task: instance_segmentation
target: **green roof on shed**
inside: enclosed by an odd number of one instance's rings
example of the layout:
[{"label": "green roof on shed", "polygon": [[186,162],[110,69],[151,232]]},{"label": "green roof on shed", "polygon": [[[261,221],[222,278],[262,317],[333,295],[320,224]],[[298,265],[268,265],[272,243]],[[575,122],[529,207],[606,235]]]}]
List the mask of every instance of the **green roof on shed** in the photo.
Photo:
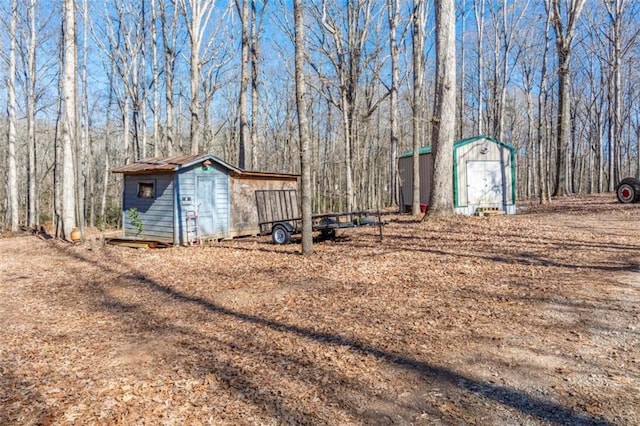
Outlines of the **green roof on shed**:
[{"label": "green roof on shed", "polygon": [[[514,150],[515,148],[507,143],[501,142],[494,138],[489,136],[483,135],[479,135],[481,136],[476,136],[459,140],[454,142],[454,150],[464,145],[474,142],[478,140],[485,139],[508,148],[510,150]],[[432,153],[432,146],[426,146],[419,149],[419,155],[428,154]],[[409,151],[400,155],[398,158],[405,158],[413,156],[413,151]]]}]

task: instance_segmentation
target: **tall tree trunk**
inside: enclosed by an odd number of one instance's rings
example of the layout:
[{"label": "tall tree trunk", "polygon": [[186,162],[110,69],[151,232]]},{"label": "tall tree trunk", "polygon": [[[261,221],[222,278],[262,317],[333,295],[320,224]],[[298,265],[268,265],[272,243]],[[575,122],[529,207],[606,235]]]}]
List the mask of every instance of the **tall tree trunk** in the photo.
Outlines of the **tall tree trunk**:
[{"label": "tall tree trunk", "polygon": [[414,0],[413,11],[413,21],[412,34],[413,50],[412,54],[413,68],[413,88],[412,111],[413,144],[413,155],[412,162],[413,166],[412,197],[412,214],[417,216],[421,213],[420,204],[420,192],[421,192],[419,151],[424,142],[424,123],[423,118],[425,113],[423,92],[424,74],[425,12],[424,14],[425,7],[424,0]]},{"label": "tall tree trunk", "polygon": [[36,97],[36,53],[37,41],[36,18],[36,0],[30,0],[28,13],[29,27],[29,45],[27,55],[27,133],[28,155],[28,202],[27,225],[32,227],[37,226],[39,222],[38,213],[38,201],[36,155],[35,109]]},{"label": "tall tree trunk", "polygon": [[554,196],[565,196],[571,193],[569,186],[568,173],[568,149],[570,137],[570,86],[569,63],[569,53],[560,47],[558,47],[559,78],[558,93],[557,129],[556,142],[556,180]]},{"label": "tall tree trunk", "polygon": [[189,35],[190,43],[190,59],[189,63],[190,75],[190,90],[191,94],[190,105],[190,150],[191,154],[196,154],[200,152],[201,127],[200,118],[201,103],[199,90],[200,84],[201,65],[200,60],[200,49],[210,17],[215,5],[215,1],[209,0],[180,0],[185,18],[187,21],[187,31]]},{"label": "tall tree trunk", "polygon": [[200,138],[199,127],[200,123],[199,108],[199,68],[200,68],[198,52],[198,47],[192,45],[190,56],[190,88],[191,92],[190,109],[190,150],[191,154],[195,154],[199,153],[200,147]]},{"label": "tall tree trunk", "polygon": [[13,0],[12,5],[10,31],[9,64],[7,84],[8,134],[8,154],[7,163],[8,169],[7,186],[7,201],[9,212],[9,227],[12,232],[17,232],[19,223],[19,207],[17,193],[18,189],[17,184],[16,138],[16,95],[15,91],[16,71],[16,53],[17,35],[16,31],[18,16],[18,4],[17,0]]},{"label": "tall tree trunk", "polygon": [[160,153],[159,115],[159,110],[160,106],[159,99],[159,70],[158,47],[157,27],[158,19],[156,0],[151,0],[151,11],[152,15],[151,20],[151,35],[152,57],[153,99],[152,101],[153,105],[152,110],[153,118],[153,129],[152,138],[154,146],[153,149],[153,157],[158,157]]},{"label": "tall tree trunk", "polygon": [[389,120],[390,134],[390,174],[389,174],[391,194],[391,203],[395,205],[399,205],[398,194],[398,110],[398,95],[399,73],[398,60],[399,62],[399,47],[396,40],[396,35],[398,24],[399,6],[399,0],[387,0],[387,7],[388,11],[390,55],[391,65],[391,84],[389,89],[390,93],[389,99],[390,105],[390,116]]},{"label": "tall tree trunk", "polygon": [[[87,81],[88,53],[88,23],[89,17],[88,4],[87,0],[82,0],[82,47],[80,83],[82,92],[81,97],[81,128],[82,133],[79,138],[76,150],[76,186],[77,220],[83,239],[85,235],[86,203],[87,204],[86,186],[88,179],[88,172],[89,164],[87,161],[87,149],[89,145],[89,127],[90,123],[88,106],[89,100]],[[76,52],[75,56],[78,57],[77,46],[76,42]]]},{"label": "tall tree trunk", "polygon": [[304,68],[305,42],[304,24],[302,0],[294,0],[295,42],[295,62],[296,96],[300,151],[301,183],[301,201],[303,228],[302,231],[302,254],[307,255],[313,253],[312,222],[312,206],[311,167],[311,156],[307,116],[306,87]]},{"label": "tall tree trunk", "polygon": [[613,57],[610,60],[611,74],[612,78],[609,82],[611,101],[611,106],[609,110],[610,127],[609,148],[610,159],[609,164],[609,180],[608,191],[613,192],[621,177],[621,169],[616,166],[616,159],[620,151],[622,140],[622,84],[621,80],[622,40],[622,20],[621,16],[625,7],[626,0],[613,0],[604,2],[610,21],[610,31],[609,40],[611,44],[611,53]]},{"label": "tall tree trunk", "polygon": [[106,225],[106,212],[109,181],[110,147],[110,143],[112,135],[112,120],[111,116],[113,105],[115,66],[113,59],[111,59],[110,67],[111,71],[109,74],[108,97],[106,107],[106,111],[104,137],[104,171],[102,177],[102,190],[99,214],[99,219],[103,225]]},{"label": "tall tree trunk", "polygon": [[161,17],[161,24],[163,44],[163,49],[165,54],[164,63],[165,89],[165,125],[166,153],[169,157],[174,155],[176,146],[176,140],[174,122],[175,122],[174,85],[174,72],[177,55],[177,43],[176,28],[178,20],[178,8],[175,2],[171,16],[166,7],[166,0],[159,0],[159,4]]},{"label": "tall tree trunk", "polygon": [[545,25],[544,39],[545,41],[542,54],[542,64],[540,74],[540,87],[537,106],[538,110],[537,129],[538,165],[539,195],[539,200],[540,204],[547,204],[549,201],[549,177],[547,172],[548,152],[546,149],[546,141],[547,127],[546,122],[547,98],[547,62],[549,47],[549,29],[551,16],[547,13]]},{"label": "tall tree trunk", "polygon": [[[570,64],[571,50],[576,24],[586,0],[576,0],[566,3],[559,0],[546,0],[545,4],[556,36],[556,50],[558,61],[558,107],[556,141],[556,184],[554,195],[563,196],[570,194],[568,175],[568,162],[567,151],[571,135],[570,120]],[[563,4],[568,9],[564,11],[567,18],[563,18],[562,8]]]},{"label": "tall tree trunk", "polygon": [[346,211],[352,211],[353,207],[354,193],[352,163],[352,142],[354,129],[352,128],[353,120],[351,120],[352,114],[350,111],[352,105],[346,90],[342,91],[342,100],[341,104],[344,133],[344,145],[346,194]]},{"label": "tall tree trunk", "polygon": [[148,85],[146,68],[147,57],[146,53],[147,33],[147,28],[146,1],[140,2],[140,19],[141,23],[138,43],[140,43],[140,65],[136,71],[137,75],[136,95],[136,110],[138,113],[137,125],[139,129],[139,142],[138,159],[147,157],[147,89]]},{"label": "tall tree trunk", "polygon": [[239,127],[238,165],[241,169],[245,168],[247,147],[248,143],[248,118],[247,91],[249,79],[249,73],[250,69],[249,62],[249,9],[248,4],[249,0],[239,0],[243,2],[240,6],[236,0],[236,3],[242,24],[241,37],[241,74],[239,96]]},{"label": "tall tree trunk", "polygon": [[476,107],[477,111],[477,134],[482,135],[484,131],[483,122],[483,99],[484,95],[483,78],[483,72],[484,64],[482,46],[483,48],[484,25],[485,0],[474,0],[474,13],[476,22],[477,34],[477,80],[478,78],[477,87],[477,103]]},{"label": "tall tree trunk", "polygon": [[466,20],[465,16],[466,12],[466,2],[463,2],[460,12],[461,14],[460,20],[461,24],[460,35],[460,58],[459,77],[458,81],[460,82],[459,87],[459,92],[457,112],[458,112],[457,119],[458,122],[456,138],[461,139],[464,137],[464,116],[465,102],[464,98],[466,75],[465,52],[466,43],[465,39],[466,29],[465,30]]},{"label": "tall tree trunk", "polygon": [[256,0],[251,0],[251,47],[250,51],[251,73],[251,126],[250,130],[251,150],[251,162],[250,167],[253,169],[259,169],[258,160],[259,156],[258,137],[259,105],[259,66],[261,47],[262,26],[264,21],[264,16],[267,0],[263,1],[260,19],[258,23]]},{"label": "tall tree trunk", "polygon": [[453,214],[453,144],[455,135],[456,87],[455,24],[455,13],[454,0],[436,0],[436,87],[433,126],[434,158],[434,166],[428,216],[449,216]]},{"label": "tall tree trunk", "polygon": [[64,103],[62,137],[62,221],[62,234],[66,240],[71,240],[71,233],[76,224],[76,203],[74,161],[73,149],[77,136],[76,128],[77,124],[76,115],[76,67],[75,4],[74,0],[64,0],[63,7],[63,62],[63,91]]}]

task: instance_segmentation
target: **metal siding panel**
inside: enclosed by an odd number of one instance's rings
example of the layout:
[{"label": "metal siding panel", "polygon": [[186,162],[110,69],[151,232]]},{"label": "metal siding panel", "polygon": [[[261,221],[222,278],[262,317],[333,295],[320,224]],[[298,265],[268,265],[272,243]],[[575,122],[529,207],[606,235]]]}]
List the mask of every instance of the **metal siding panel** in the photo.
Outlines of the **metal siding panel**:
[{"label": "metal siding panel", "polygon": [[[468,190],[467,161],[498,161],[502,163],[503,177],[503,189],[505,204],[503,208],[508,212],[515,210],[509,207],[514,204],[513,187],[514,180],[512,162],[511,151],[507,145],[500,144],[493,140],[488,138],[479,138],[469,143],[464,144],[456,148],[455,162],[457,162],[458,196],[457,211],[472,214],[471,207],[468,207]],[[484,154],[481,152],[483,147],[488,148]]]},{"label": "metal siding panel", "polygon": [[406,205],[411,205],[413,197],[412,190],[412,185],[413,165],[411,157],[403,157],[398,160],[398,171],[400,179],[400,191],[401,199],[399,200],[401,204]]},{"label": "metal siding panel", "polygon": [[467,192],[468,183],[466,169],[466,164],[470,156],[470,147],[472,144],[464,145],[456,149],[454,159],[456,163],[455,169],[457,176],[453,177],[457,180],[457,200],[454,200],[454,204],[458,206],[466,206],[468,202],[468,190]]},{"label": "metal siding panel", "polygon": [[421,154],[419,158],[420,174],[420,204],[428,204],[429,200],[432,183],[431,181],[432,177],[433,169],[433,158],[432,154]]},{"label": "metal siding panel", "polygon": [[[401,179],[401,192],[402,198],[401,202],[408,207],[413,204],[413,157],[404,157],[399,159],[399,172]],[[420,203],[427,204],[429,199],[431,186],[431,179],[433,168],[433,158],[431,154],[421,154],[419,158],[420,186]]]}]

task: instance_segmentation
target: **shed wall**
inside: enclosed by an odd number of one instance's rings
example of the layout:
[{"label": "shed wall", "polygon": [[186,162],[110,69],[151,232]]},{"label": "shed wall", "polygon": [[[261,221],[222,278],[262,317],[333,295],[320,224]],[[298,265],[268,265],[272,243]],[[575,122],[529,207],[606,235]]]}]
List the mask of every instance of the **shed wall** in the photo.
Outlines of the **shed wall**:
[{"label": "shed wall", "polygon": [[188,243],[187,226],[187,216],[190,212],[198,214],[199,230],[199,237],[204,238],[225,238],[229,236],[229,178],[228,172],[220,166],[212,165],[204,167],[199,164],[180,171],[176,178],[178,190],[176,196],[177,202],[177,229],[178,243],[183,244]]},{"label": "shed wall", "polygon": [[[399,173],[400,179],[400,206],[402,211],[406,212],[411,211],[411,207],[413,203],[413,157],[403,157],[398,160]],[[431,179],[433,168],[433,159],[432,154],[420,154],[419,159],[420,185],[420,203],[426,205],[429,199],[431,184]]]},{"label": "shed wall", "polygon": [[465,144],[458,145],[454,151],[454,179],[456,179],[454,186],[455,196],[454,200],[457,213],[472,214],[479,205],[470,205],[468,190],[470,184],[467,173],[468,169],[467,164],[472,161],[492,161],[501,163],[503,186],[503,202],[495,205],[483,205],[480,207],[497,207],[504,210],[508,213],[515,213],[515,206],[513,182],[513,167],[511,153],[510,149],[506,146],[484,138],[481,138]]},{"label": "shed wall", "polygon": [[[152,175],[125,175],[124,181],[123,204],[123,220],[124,236],[129,237],[137,237],[151,239],[166,242],[173,242],[174,216],[173,211],[174,189],[173,174],[154,174]],[[138,183],[154,183],[155,198],[144,198],[138,197]],[[132,208],[138,209],[138,218],[142,221],[143,231],[139,234],[127,212]]]},{"label": "shed wall", "polygon": [[230,181],[231,193],[231,220],[229,233],[231,237],[258,235],[260,233],[255,191],[258,190],[279,190],[298,189],[298,183],[297,179],[272,179],[231,177]]}]

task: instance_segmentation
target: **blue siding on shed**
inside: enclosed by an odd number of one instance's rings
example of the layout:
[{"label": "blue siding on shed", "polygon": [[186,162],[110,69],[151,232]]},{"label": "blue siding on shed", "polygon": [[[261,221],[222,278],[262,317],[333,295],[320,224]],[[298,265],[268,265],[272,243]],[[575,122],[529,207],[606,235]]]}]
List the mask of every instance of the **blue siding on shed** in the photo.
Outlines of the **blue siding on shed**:
[{"label": "blue siding on shed", "polygon": [[[126,175],[124,181],[123,208],[123,221],[124,235],[128,237],[137,237],[168,242],[173,242],[174,228],[174,189],[173,174],[154,174],[152,175]],[[148,199],[138,197],[138,183],[154,182],[155,199]],[[132,208],[136,208],[143,225],[143,231],[140,235],[137,230],[132,224],[127,212]]]},{"label": "blue siding on shed", "polygon": [[[224,238],[229,236],[229,202],[230,198],[229,191],[229,173],[221,167],[214,165],[205,168],[198,164],[179,172],[177,179],[177,199],[179,204],[177,209],[179,242],[183,244],[187,243],[186,224],[186,218],[188,211],[196,212],[199,216],[200,228],[200,238]],[[210,180],[211,184],[198,186],[198,179]],[[208,192],[213,187],[213,194]],[[212,211],[207,211],[209,205]]]}]

